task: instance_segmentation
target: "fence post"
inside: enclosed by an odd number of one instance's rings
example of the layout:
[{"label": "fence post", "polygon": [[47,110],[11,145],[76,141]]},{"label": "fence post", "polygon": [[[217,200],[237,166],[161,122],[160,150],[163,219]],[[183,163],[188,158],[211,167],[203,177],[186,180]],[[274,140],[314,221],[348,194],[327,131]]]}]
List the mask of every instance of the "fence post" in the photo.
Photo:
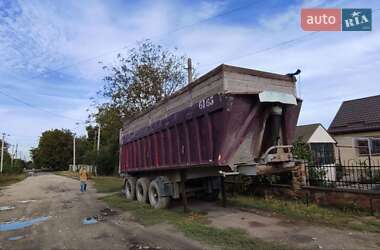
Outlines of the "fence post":
[{"label": "fence post", "polygon": [[296,197],[301,196],[302,196],[301,190],[303,185],[305,185],[305,177],[306,179],[305,172],[305,166],[304,162],[297,162],[295,167],[293,171],[292,169],[292,186],[293,192],[294,192]]}]

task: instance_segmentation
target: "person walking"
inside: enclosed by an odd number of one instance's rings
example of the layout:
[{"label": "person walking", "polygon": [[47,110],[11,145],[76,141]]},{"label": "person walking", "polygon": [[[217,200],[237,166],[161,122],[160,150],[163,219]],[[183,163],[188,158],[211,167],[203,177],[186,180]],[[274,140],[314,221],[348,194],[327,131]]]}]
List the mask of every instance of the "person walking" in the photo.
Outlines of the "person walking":
[{"label": "person walking", "polygon": [[85,192],[86,190],[88,177],[88,173],[86,168],[85,167],[81,167],[79,172],[80,184],[80,190],[81,192]]}]

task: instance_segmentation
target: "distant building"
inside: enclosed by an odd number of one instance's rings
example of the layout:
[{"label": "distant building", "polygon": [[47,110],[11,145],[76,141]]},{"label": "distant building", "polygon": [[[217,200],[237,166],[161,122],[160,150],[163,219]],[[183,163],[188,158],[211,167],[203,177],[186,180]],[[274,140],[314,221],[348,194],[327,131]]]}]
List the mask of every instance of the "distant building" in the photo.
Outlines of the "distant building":
[{"label": "distant building", "polygon": [[368,164],[369,159],[374,163],[378,163],[380,159],[380,95],[346,101],[344,101],[341,105],[337,113],[328,130],[329,133],[333,136],[337,143],[337,151],[343,163],[348,164],[360,162]]},{"label": "distant building", "polygon": [[321,124],[317,123],[318,124],[313,124],[297,126],[295,136],[295,141],[299,141],[308,145],[312,153],[314,162],[320,164],[335,164],[334,147],[336,143],[334,139]]}]

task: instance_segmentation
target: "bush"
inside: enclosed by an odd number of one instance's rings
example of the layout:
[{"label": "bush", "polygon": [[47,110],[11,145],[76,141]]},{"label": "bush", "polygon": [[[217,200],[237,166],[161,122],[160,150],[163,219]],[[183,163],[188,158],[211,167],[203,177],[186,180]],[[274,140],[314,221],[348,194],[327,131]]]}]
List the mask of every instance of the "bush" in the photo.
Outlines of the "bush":
[{"label": "bush", "polygon": [[23,172],[23,168],[22,165],[18,164],[15,164],[12,168],[12,166],[7,164],[3,166],[3,174],[12,175],[21,174]]},{"label": "bush", "polygon": [[96,159],[97,173],[99,175],[111,175],[117,172],[118,162],[118,155],[114,153],[106,148],[100,151]]},{"label": "bush", "polygon": [[327,187],[328,187],[332,188],[336,186],[336,183],[332,182],[329,181],[327,177],[327,170],[325,167],[321,166],[314,166],[312,167],[308,167],[307,169],[308,173],[308,177],[310,186]]}]

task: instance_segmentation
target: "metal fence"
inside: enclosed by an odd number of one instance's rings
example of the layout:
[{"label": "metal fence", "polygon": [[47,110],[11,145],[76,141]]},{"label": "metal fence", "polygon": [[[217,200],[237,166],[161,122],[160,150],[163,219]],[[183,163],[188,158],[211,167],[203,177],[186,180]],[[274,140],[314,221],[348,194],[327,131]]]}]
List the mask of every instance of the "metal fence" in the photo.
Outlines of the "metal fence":
[{"label": "metal fence", "polygon": [[380,192],[380,164],[372,165],[374,164],[364,164],[355,162],[357,163],[345,164],[324,164],[320,165],[314,164],[307,164],[305,169],[306,181],[306,186],[319,187],[323,187],[346,190],[350,190],[370,192]]}]

